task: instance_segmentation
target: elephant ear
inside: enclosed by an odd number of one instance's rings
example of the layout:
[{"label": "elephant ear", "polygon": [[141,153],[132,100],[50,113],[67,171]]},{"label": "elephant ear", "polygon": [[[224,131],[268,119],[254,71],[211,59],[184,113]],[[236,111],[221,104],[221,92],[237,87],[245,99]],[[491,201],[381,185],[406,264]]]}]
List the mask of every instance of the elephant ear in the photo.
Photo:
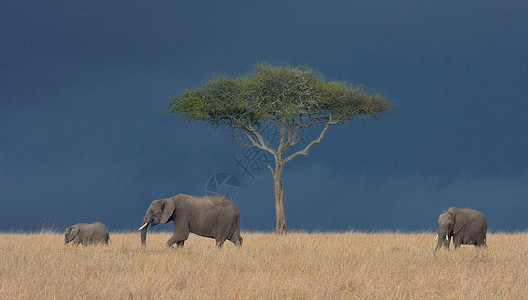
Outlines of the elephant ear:
[{"label": "elephant ear", "polygon": [[68,236],[70,240],[74,240],[73,239],[80,231],[80,227],[75,225],[68,227]]},{"label": "elephant ear", "polygon": [[173,214],[175,210],[175,203],[173,199],[170,198],[168,199],[163,200],[162,214],[161,217],[160,222],[164,224],[168,222],[169,219]]},{"label": "elephant ear", "polygon": [[467,221],[467,216],[463,213],[457,208],[450,208],[449,211],[455,216],[454,221],[453,234],[457,234],[465,225]]}]

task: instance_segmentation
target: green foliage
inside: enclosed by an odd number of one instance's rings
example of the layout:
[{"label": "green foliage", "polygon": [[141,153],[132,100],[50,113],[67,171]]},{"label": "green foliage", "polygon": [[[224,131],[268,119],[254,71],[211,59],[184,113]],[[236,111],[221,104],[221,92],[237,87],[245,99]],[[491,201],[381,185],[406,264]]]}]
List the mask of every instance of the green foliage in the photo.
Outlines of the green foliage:
[{"label": "green foliage", "polygon": [[391,108],[392,104],[379,94],[370,94],[361,87],[344,82],[327,81],[320,75],[305,67],[273,66],[266,64],[256,65],[254,72],[237,78],[226,76],[217,76],[198,88],[185,90],[182,94],[172,97],[170,103],[170,112],[184,117],[190,120],[201,121],[214,125],[226,125],[230,127],[243,129],[247,127],[269,122],[274,123],[279,123],[302,117],[315,123],[331,121],[336,124],[345,122],[354,117],[372,117],[376,118],[385,113]]}]

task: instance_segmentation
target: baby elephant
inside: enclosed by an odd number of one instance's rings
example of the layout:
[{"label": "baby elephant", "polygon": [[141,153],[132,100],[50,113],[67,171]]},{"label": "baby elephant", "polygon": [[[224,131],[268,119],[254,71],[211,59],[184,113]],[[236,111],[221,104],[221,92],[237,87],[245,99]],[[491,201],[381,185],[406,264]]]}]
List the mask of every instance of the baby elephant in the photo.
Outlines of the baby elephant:
[{"label": "baby elephant", "polygon": [[102,243],[107,245],[110,240],[109,232],[105,225],[100,222],[89,223],[91,224],[83,223],[78,223],[67,228],[65,234],[65,244],[66,244],[72,241],[75,246],[79,244],[87,245],[92,244]]}]

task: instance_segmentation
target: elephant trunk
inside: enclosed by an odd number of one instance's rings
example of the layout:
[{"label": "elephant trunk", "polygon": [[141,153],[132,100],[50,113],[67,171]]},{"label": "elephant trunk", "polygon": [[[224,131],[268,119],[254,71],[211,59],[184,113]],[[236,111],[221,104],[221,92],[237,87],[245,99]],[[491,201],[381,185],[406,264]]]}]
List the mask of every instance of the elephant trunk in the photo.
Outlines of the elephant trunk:
[{"label": "elephant trunk", "polygon": [[439,230],[438,233],[438,238],[437,245],[435,249],[435,251],[441,248],[443,244],[446,248],[449,248],[449,238],[447,235],[447,230]]},{"label": "elephant trunk", "polygon": [[147,234],[148,226],[146,226],[142,229],[141,230],[141,243],[144,247],[146,244],[146,238]]},{"label": "elephant trunk", "polygon": [[435,251],[441,248],[443,237],[442,238],[439,234],[438,237],[438,239],[436,249],[435,247]]},{"label": "elephant trunk", "polygon": [[65,233],[65,237],[64,241],[66,245],[67,244],[73,240],[73,237],[71,233],[72,230],[70,229],[73,227],[69,227],[66,231]]}]

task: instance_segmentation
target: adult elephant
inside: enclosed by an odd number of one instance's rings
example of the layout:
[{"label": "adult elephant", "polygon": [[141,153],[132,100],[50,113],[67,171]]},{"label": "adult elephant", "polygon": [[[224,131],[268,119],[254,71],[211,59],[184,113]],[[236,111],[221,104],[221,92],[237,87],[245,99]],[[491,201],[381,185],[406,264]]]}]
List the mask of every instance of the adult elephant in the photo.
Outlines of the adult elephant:
[{"label": "adult elephant", "polygon": [[73,241],[73,245],[82,244],[86,246],[90,244],[95,244],[99,243],[103,244],[107,244],[110,240],[109,232],[107,228],[103,223],[99,222],[92,223],[78,223],[71,226],[66,229],[65,234],[65,245]]},{"label": "adult elephant", "polygon": [[236,246],[241,246],[243,240],[240,234],[240,215],[238,210],[233,201],[226,197],[219,195],[209,195],[202,197],[197,197],[183,194],[179,194],[174,197],[153,201],[147,210],[143,220],[143,224],[139,229],[141,232],[141,243],[145,246],[148,225],[154,226],[160,223],[164,224],[170,221],[174,221],[174,234],[167,242],[167,246],[171,247],[175,244],[179,247],[183,247],[190,233],[194,233],[200,236],[214,238],[216,241],[216,246],[221,248],[226,239],[232,241]]},{"label": "adult elephant", "polygon": [[435,251],[444,246],[449,249],[451,238],[453,238],[454,248],[458,248],[461,244],[472,245],[479,247],[486,246],[486,242],[487,222],[485,216],[480,212],[471,208],[460,208],[452,207],[441,213],[438,220],[438,242]]}]

